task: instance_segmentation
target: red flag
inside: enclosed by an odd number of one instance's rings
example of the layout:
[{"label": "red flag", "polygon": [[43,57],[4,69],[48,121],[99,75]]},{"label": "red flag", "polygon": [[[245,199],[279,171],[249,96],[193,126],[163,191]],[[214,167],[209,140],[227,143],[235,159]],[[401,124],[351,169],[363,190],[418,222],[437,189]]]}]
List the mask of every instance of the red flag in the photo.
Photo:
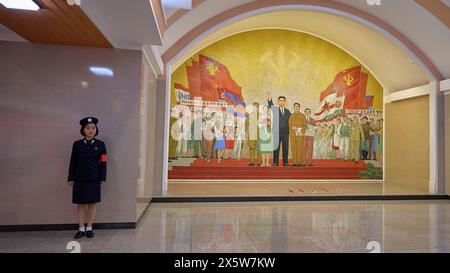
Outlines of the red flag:
[{"label": "red flag", "polygon": [[358,97],[358,90],[361,72],[361,66],[356,66],[358,67],[353,67],[342,71],[337,74],[334,79],[332,83],[328,86],[326,90],[321,93],[320,97],[320,101],[323,101],[324,98],[332,94],[337,92],[339,97],[343,95],[348,96],[351,98]]},{"label": "red flag", "polygon": [[359,105],[358,109],[367,109],[367,106],[365,98],[366,96],[367,83],[368,79],[368,74],[362,72],[361,75],[359,85],[359,92],[358,97]]},{"label": "red flag", "polygon": [[199,63],[194,61],[193,60],[192,65],[193,66],[188,66],[186,67],[187,77],[188,75],[189,90],[192,100],[196,97],[201,97],[201,85],[200,76]]},{"label": "red flag", "polygon": [[335,86],[338,92],[343,92],[345,97],[344,105],[344,109],[359,109],[360,105],[360,92],[359,92],[361,76],[361,67],[360,66],[352,68],[343,71],[338,74],[336,78],[336,82]]},{"label": "red flag", "polygon": [[227,67],[219,62],[213,59],[203,55],[199,55],[200,61],[201,73],[200,71],[201,79],[202,93],[206,95],[211,98],[217,98],[214,100],[222,100],[220,92],[225,89],[229,92],[235,97],[243,102],[242,89],[233,79]]},{"label": "red flag", "polygon": [[322,103],[324,99],[330,95],[337,93],[337,97],[345,96],[344,109],[358,109],[360,104],[359,97],[360,95],[359,90],[360,86],[361,70],[361,66],[357,66],[342,71],[337,74],[334,79],[332,83],[320,94],[320,100]]},{"label": "red flag", "polygon": [[201,87],[202,93],[201,95],[205,101],[216,101],[220,100],[220,97],[218,93],[218,87],[217,82],[210,78],[206,77],[203,75],[201,75]]}]

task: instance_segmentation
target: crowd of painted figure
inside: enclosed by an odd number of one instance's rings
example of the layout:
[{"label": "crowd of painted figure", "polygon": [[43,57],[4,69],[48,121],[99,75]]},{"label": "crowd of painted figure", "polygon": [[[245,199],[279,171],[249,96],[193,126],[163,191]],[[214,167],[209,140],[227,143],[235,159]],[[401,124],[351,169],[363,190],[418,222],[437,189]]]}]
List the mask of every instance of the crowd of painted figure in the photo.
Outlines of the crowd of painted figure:
[{"label": "crowd of painted figure", "polygon": [[[351,160],[355,162],[362,160],[383,160],[383,119],[378,116],[350,115],[342,115],[327,121],[317,121],[312,117],[311,110],[307,108],[302,113],[300,104],[294,103],[294,113],[285,108],[285,97],[280,97],[276,107],[270,98],[267,105],[260,106],[257,102],[252,106],[260,111],[251,111],[240,118],[236,118],[236,113],[217,111],[191,110],[187,115],[185,111],[172,111],[171,130],[172,137],[169,148],[169,160],[185,157],[203,158],[208,162],[215,157],[220,164],[223,160],[234,159],[241,160],[242,150],[248,148],[249,160],[248,166],[271,166],[270,159],[273,158],[273,165],[279,166],[280,145],[282,149],[283,166],[289,166],[288,161],[289,149],[291,149],[291,166],[313,166],[313,159],[338,160]],[[274,113],[278,113],[278,118],[274,117]]]},{"label": "crowd of painted figure", "polygon": [[375,160],[382,161],[383,155],[383,118],[377,119],[372,117],[362,116],[342,116],[324,123],[318,124],[314,139],[314,147],[313,156],[317,159],[339,159],[359,161],[360,159],[365,160]]}]

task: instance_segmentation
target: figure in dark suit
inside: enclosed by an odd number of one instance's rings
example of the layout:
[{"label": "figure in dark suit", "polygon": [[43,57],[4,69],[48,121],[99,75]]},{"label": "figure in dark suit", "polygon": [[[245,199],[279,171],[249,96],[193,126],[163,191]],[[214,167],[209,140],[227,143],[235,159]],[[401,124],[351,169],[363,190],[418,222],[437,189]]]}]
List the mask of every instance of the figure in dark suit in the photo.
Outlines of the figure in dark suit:
[{"label": "figure in dark suit", "polygon": [[[268,95],[268,105],[272,110],[274,114],[274,118],[273,122],[274,130],[273,132],[275,141],[278,137],[278,143],[274,142],[274,154],[273,165],[278,167],[279,163],[279,157],[280,145],[282,145],[283,153],[283,166],[288,166],[289,144],[289,119],[292,113],[287,109],[285,108],[286,98],[283,96],[278,97],[278,106],[274,106],[270,92]],[[278,123],[278,133],[276,127]],[[278,116],[275,114],[278,113]]]},{"label": "figure in dark suit", "polygon": [[[101,200],[101,184],[106,181],[106,167],[107,160],[105,143],[95,138],[98,134],[97,124],[99,119],[88,117],[80,120],[81,129],[80,131],[84,138],[73,143],[69,169],[68,181],[69,185],[73,187],[72,202],[78,205],[77,213],[79,225],[79,230],[75,236],[76,240],[86,235],[89,238],[95,237],[92,228],[95,216],[96,206]],[[87,210],[88,226],[85,227],[84,217]]]}]

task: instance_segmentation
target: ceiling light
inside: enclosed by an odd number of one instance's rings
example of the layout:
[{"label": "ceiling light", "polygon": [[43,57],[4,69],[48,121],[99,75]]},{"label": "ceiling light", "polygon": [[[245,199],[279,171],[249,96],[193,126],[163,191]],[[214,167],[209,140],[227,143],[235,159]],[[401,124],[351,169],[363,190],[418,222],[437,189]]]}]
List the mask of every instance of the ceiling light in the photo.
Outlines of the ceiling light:
[{"label": "ceiling light", "polygon": [[40,9],[40,7],[32,0],[0,0],[0,4],[1,4],[7,8],[14,9],[29,10],[36,11]]},{"label": "ceiling light", "polygon": [[77,5],[78,6],[82,5],[81,4],[81,0],[67,0],[67,4],[71,6]]},{"label": "ceiling light", "polygon": [[100,76],[104,76],[113,77],[114,75],[114,73],[112,69],[104,67],[90,67],[89,70],[93,73]]}]

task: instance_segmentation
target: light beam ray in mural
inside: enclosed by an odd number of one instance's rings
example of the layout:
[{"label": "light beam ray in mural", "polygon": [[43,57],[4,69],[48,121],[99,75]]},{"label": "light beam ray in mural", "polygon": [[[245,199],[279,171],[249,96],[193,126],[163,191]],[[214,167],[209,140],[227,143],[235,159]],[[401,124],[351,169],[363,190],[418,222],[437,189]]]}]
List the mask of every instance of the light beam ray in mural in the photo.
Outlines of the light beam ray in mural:
[{"label": "light beam ray in mural", "polygon": [[[281,46],[276,54],[271,51],[265,52],[260,58],[260,62],[264,64],[275,72],[275,76],[272,80],[272,84],[276,87],[281,90],[287,87],[292,88],[292,83],[288,77],[289,72],[296,69],[299,63],[300,57],[295,53],[289,50],[289,57],[287,57],[286,51],[284,46]],[[286,58],[290,60],[288,64]]]}]

